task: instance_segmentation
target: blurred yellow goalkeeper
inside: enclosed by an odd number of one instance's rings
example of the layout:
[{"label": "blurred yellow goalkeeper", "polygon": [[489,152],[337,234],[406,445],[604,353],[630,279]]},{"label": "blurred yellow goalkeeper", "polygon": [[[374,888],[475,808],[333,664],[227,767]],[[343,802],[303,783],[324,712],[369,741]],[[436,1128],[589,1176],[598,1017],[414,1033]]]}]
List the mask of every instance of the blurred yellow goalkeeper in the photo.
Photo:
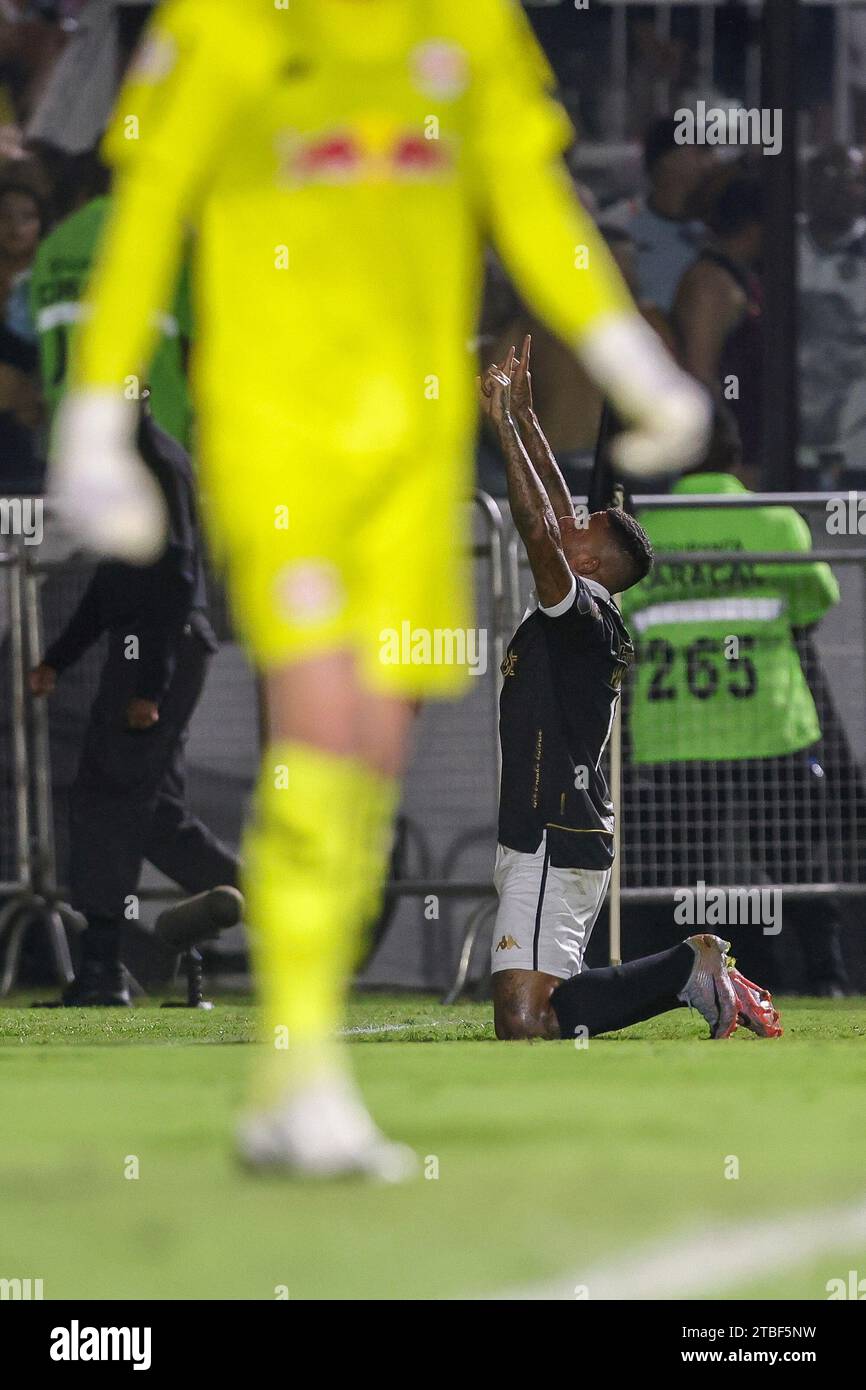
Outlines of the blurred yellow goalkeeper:
[{"label": "blurred yellow goalkeeper", "polygon": [[238,1137],[242,1157],[251,1165],[322,1177],[354,1173],[395,1181],[411,1170],[411,1154],[379,1134],[354,1088],[336,1035],[364,924],[377,910],[414,701],[459,693],[462,675],[453,665],[390,664],[381,658],[383,632],[461,629],[471,621],[462,558],[476,408],[470,347],[478,307],[484,239],[492,238],[525,299],[582,358],[630,428],[617,443],[619,464],[630,473],[671,471],[693,461],[705,439],[707,410],[701,390],[681,374],[639,317],[602,243],[574,197],[559,156],[573,132],[549,92],[547,67],[517,4],[504,0],[171,0],[159,9],[122,90],[105,150],[117,173],[117,195],[73,358],[72,387],[57,417],[53,453],[53,493],[94,550],[144,563],[154,557],[165,534],[160,496],[136,456],[130,381],[143,378],[191,231],[197,332],[193,366],[201,478],[214,548],[227,567],[236,620],[266,684],[269,737],[245,857],[254,949],[268,1045]]}]

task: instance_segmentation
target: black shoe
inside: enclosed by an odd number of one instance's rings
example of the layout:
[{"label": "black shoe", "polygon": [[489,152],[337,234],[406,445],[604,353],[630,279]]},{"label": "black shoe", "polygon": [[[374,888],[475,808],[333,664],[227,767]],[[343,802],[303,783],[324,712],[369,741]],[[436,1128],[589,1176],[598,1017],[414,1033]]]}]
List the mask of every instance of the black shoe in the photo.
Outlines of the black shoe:
[{"label": "black shoe", "polygon": [[223,931],[235,926],[241,921],[244,910],[244,900],[239,890],[230,886],[220,886],[183,900],[162,912],[156,922],[154,932],[157,939],[168,951],[175,955],[189,951],[204,941],[214,939]]},{"label": "black shoe", "polygon": [[60,1000],[62,1007],[132,1007],[127,972],[122,964],[85,960],[75,980],[64,991]]}]

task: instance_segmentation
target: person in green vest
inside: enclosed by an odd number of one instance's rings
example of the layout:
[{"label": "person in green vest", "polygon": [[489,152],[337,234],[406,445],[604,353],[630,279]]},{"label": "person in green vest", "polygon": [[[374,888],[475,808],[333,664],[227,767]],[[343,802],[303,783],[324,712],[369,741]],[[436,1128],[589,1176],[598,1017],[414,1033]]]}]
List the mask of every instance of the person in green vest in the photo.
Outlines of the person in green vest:
[{"label": "person in green vest", "polygon": [[[806,521],[790,506],[673,508],[647,512],[640,517],[658,555],[654,572],[622,597],[623,614],[636,642],[638,660],[631,683],[627,728],[629,759],[640,795],[639,839],[657,837],[646,858],[669,868],[672,878],[714,880],[713,869],[728,856],[754,882],[797,884],[828,882],[828,795],[821,755],[822,728],[797,641],[839,601],[839,586],[829,565],[808,559],[812,539]],[[812,992],[837,995],[847,984],[834,905],[825,899],[785,897],[783,919],[797,927]],[[737,435],[720,416],[705,464],[672,484],[673,495],[733,495],[748,492],[752,471],[743,464]],[[736,946],[778,989],[780,964],[770,937],[751,925]],[[664,552],[728,552],[725,560],[665,563]],[[754,551],[802,553],[803,561],[760,563],[749,558]]]},{"label": "person in green vest", "polygon": [[[81,304],[98,251],[111,200],[107,188],[107,173],[94,156],[89,184],[84,185],[81,205],[56,225],[43,240],[35,258],[29,284],[31,320],[37,337],[43,391],[49,415],[53,414],[65,390],[75,328],[81,317]],[[186,376],[187,349],[192,335],[189,280],[185,269],[179,280],[172,311],[161,318],[162,335],[148,374],[151,413],[157,424],[186,448],[190,446],[192,414]],[[130,393],[135,392],[136,384],[130,382]]]},{"label": "person in green vest", "polygon": [[[641,645],[643,659],[634,677],[630,727],[633,761],[650,764],[697,760],[769,758],[796,753],[819,741],[821,734],[815,703],[804,674],[792,630],[814,626],[839,600],[839,586],[829,566],[806,559],[801,563],[753,563],[748,552],[796,552],[808,556],[812,542],[807,522],[793,509],[782,505],[743,509],[673,509],[648,512],[642,520],[660,557],[654,574],[623,596],[623,614]],[[672,485],[672,494],[730,495],[748,492],[733,438],[724,442],[729,467],[686,474]],[[663,551],[735,551],[737,560],[674,565],[664,563]]]}]

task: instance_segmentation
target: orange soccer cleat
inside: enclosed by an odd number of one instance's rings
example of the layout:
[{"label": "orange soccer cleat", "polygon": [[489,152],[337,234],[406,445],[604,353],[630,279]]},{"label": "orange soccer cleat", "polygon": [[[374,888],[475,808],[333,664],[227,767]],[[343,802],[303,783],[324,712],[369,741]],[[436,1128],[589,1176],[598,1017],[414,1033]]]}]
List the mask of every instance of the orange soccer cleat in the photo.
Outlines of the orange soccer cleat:
[{"label": "orange soccer cleat", "polygon": [[778,1011],[774,1007],[772,997],[766,989],[748,980],[736,969],[733,959],[728,959],[728,974],[736,996],[738,1008],[738,1022],[760,1037],[781,1037],[783,1032]]}]

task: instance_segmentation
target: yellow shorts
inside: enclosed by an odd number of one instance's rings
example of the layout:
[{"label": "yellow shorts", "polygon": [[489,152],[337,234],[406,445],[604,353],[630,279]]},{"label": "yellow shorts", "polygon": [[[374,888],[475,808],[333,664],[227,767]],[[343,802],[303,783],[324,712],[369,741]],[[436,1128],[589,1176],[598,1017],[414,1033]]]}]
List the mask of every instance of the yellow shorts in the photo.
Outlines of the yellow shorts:
[{"label": "yellow shorts", "polygon": [[206,451],[202,467],[204,505],[215,559],[225,567],[234,622],[257,668],[271,670],[330,651],[354,648],[366,683],[375,691],[410,698],[451,697],[463,691],[478,656],[479,634],[473,632],[468,560],[470,473],[465,450],[417,450],[398,460],[378,457],[328,458],[274,456],[273,444],[257,453],[254,439],[246,437],[242,452],[223,445]]}]

